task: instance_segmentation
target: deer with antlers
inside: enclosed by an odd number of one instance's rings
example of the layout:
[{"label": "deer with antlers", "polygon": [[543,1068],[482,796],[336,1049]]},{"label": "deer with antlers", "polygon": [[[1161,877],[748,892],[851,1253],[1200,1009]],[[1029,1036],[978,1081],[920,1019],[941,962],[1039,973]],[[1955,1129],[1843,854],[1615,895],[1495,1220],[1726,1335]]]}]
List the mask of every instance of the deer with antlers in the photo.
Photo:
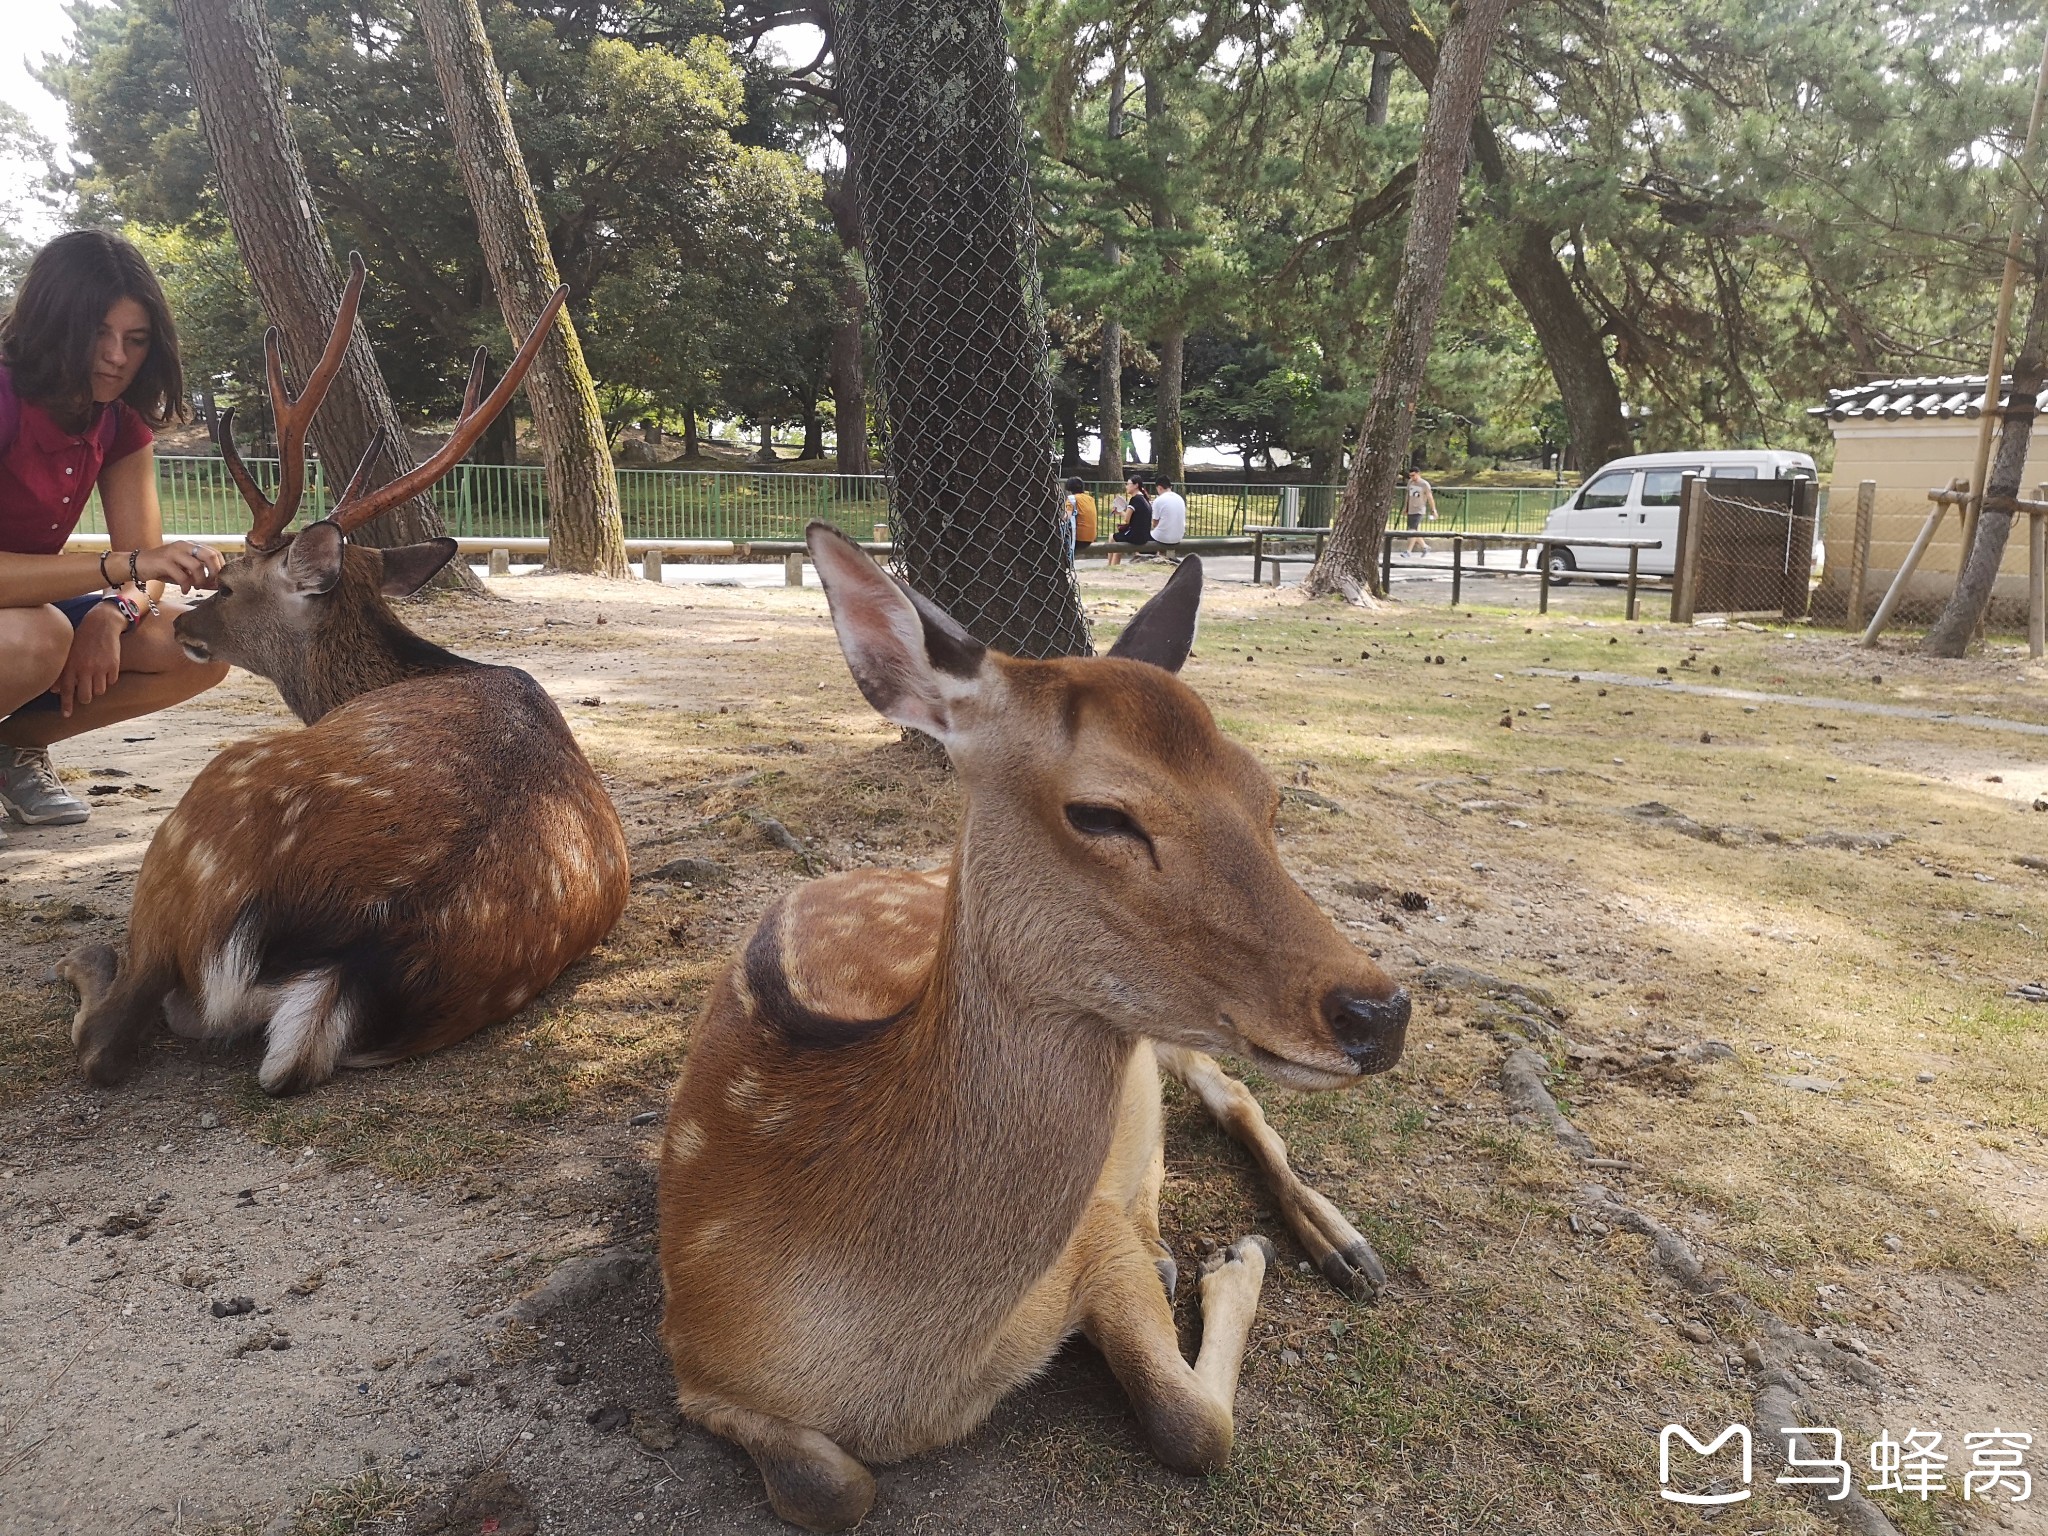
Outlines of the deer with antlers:
[{"label": "deer with antlers", "polygon": [[478,351],[454,433],[423,465],[378,488],[368,482],[382,443],[374,441],[331,512],[295,533],[288,531],[304,489],[306,433],[349,343],[366,271],[357,256],[326,349],[297,397],[287,387],[277,330],[265,337],[281,464],[277,496],[266,498],[235,450],[230,416],[220,423],[221,453],[255,516],[244,555],[224,567],[214,596],[177,620],[175,635],[193,658],[226,660],[271,679],[307,728],[229,745],[208,764],[154,836],[137,879],[124,958],[104,944],[76,949],[60,967],[81,994],[72,1034],[81,1070],[96,1083],[120,1080],[159,1019],[185,1037],[266,1036],[259,1083],[274,1095],[306,1090],[342,1068],[375,1065],[434,1050],[512,1015],[608,934],[628,899],[628,858],[616,810],[552,701],[526,672],[458,657],[409,631],[386,600],[415,592],[457,553],[452,538],[386,550],[350,543],[347,535],[445,476],[506,404],[538,352],[566,293],[558,290],[493,391],[480,400],[487,359]]},{"label": "deer with antlers", "polygon": [[1132,1399],[1154,1451],[1169,1467],[1197,1473],[1222,1465],[1232,1447],[1234,1388],[1272,1246],[1253,1235],[1217,1251],[1201,1277],[1202,1341],[1192,1366],[1182,1356],[1171,1311],[1174,1266],[1160,1239],[1161,1067],[1181,1078],[1253,1155],[1308,1254],[1348,1289],[1385,1278],[1364,1239],[1331,1203],[1299,1181],[1253,1097],[1205,1052],[1233,1051],[1296,1089],[1343,1089],[1398,1062],[1411,1007],[1407,995],[1346,940],[1283,869],[1273,839],[1276,787],[1251,754],[1222,735],[1199,698],[1174,675],[1191,649],[1201,563],[1188,558],[1102,659],[1025,661],[993,654],[840,535],[814,524],[809,542],[854,679],[882,715],[943,742],[959,775],[967,806],[949,871],[847,873],[806,884],[771,907],[708,1003],[670,1110],[660,1166],[659,1237],[667,1300],[662,1329],[685,1413],[752,1454],[778,1514],[811,1530],[841,1530],[864,1517],[877,1491],[864,1462],[894,1460],[961,1438],[1076,1331],[1096,1342]]}]

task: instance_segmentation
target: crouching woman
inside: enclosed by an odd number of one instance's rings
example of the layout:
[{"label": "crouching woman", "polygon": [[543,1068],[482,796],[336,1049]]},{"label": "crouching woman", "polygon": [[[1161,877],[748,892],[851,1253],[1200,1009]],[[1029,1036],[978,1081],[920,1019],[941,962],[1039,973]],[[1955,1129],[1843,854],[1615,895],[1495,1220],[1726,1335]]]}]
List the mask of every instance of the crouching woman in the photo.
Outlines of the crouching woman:
[{"label": "crouching woman", "polygon": [[[24,826],[85,821],[89,808],[65,790],[50,758],[52,743],[182,702],[221,680],[226,664],[192,662],[175,641],[171,623],[183,606],[167,597],[152,606],[149,582],[187,590],[212,585],[222,559],[204,543],[162,541],[151,429],[185,413],[176,331],[158,282],[133,244],[101,231],[79,231],[56,238],[37,253],[0,328],[0,808]],[[64,551],[93,490],[98,489],[111,547],[103,554]]]}]

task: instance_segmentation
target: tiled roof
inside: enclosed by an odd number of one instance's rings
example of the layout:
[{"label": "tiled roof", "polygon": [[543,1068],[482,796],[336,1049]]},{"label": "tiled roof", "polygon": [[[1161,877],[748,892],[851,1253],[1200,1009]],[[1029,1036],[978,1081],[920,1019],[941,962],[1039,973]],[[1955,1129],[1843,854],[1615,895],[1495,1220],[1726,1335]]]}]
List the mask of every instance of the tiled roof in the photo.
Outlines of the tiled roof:
[{"label": "tiled roof", "polygon": [[[1834,421],[1921,418],[1978,419],[1986,381],[1984,375],[1969,376],[1928,376],[1875,381],[1846,389],[1830,390],[1826,405],[1810,408],[1808,414]],[[2048,390],[2043,391],[2037,404],[2048,412]],[[2011,383],[2009,374],[2003,382],[2008,392]]]}]

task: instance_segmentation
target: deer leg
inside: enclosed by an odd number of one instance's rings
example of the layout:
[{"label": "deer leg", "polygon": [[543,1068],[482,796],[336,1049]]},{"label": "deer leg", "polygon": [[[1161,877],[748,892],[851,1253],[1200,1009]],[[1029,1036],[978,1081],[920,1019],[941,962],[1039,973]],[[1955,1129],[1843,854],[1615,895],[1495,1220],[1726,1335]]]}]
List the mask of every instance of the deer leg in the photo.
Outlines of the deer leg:
[{"label": "deer leg", "polygon": [[684,1401],[684,1412],[711,1431],[741,1446],[754,1460],[763,1477],[771,1509],[784,1520],[812,1531],[831,1532],[849,1529],[865,1517],[873,1503],[877,1488],[870,1472],[823,1433],[771,1415],[730,1404]]},{"label": "deer leg", "polygon": [[1178,1269],[1171,1250],[1162,1237],[1159,1224],[1158,1208],[1165,1175],[1164,1139],[1155,1144],[1146,1174],[1131,1211],[1142,1237],[1157,1251],[1154,1266],[1168,1298],[1172,1299],[1177,1289]]},{"label": "deer leg", "polygon": [[275,988],[275,1004],[267,1026],[265,1055],[258,1074],[259,1085],[270,1095],[288,1095],[309,1089],[330,1078],[353,1026],[352,1012],[341,992],[339,970],[330,968],[293,977]]},{"label": "deer leg", "polygon": [[1119,1222],[1121,1233],[1102,1231],[1098,1250],[1084,1268],[1080,1304],[1082,1329],[1103,1354],[1131,1398],[1155,1455],[1171,1469],[1193,1474],[1212,1472],[1227,1463],[1234,1436],[1233,1409],[1239,1371],[1272,1248],[1261,1236],[1246,1237],[1211,1256],[1200,1282],[1203,1328],[1199,1354],[1191,1367],[1181,1354],[1169,1302],[1155,1281],[1148,1240],[1133,1226]]},{"label": "deer leg", "polygon": [[142,1041],[162,1016],[163,999],[171,978],[153,970],[123,969],[115,951],[106,944],[91,944],[73,950],[58,963],[57,972],[78,990],[81,1000],[70,1032],[81,1074],[96,1085],[107,1086],[123,1080],[134,1069]]},{"label": "deer leg", "polygon": [[1271,1127],[1252,1093],[1204,1053],[1154,1042],[1160,1065],[1197,1095],[1214,1119],[1250,1153],[1289,1226],[1330,1284],[1349,1295],[1367,1298],[1386,1283],[1385,1268],[1366,1239],[1330,1200],[1302,1181],[1289,1162],[1285,1143]]}]

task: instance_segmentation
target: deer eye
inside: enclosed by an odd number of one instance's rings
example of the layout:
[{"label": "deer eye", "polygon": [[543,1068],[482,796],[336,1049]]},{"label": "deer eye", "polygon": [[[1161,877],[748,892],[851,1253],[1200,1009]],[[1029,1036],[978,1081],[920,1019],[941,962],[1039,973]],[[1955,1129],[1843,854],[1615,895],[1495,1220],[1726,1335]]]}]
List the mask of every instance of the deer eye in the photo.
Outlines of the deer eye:
[{"label": "deer eye", "polygon": [[1112,807],[1081,803],[1066,806],[1065,813],[1069,825],[1082,835],[1097,837],[1122,835],[1149,842],[1141,827],[1125,813]]}]

